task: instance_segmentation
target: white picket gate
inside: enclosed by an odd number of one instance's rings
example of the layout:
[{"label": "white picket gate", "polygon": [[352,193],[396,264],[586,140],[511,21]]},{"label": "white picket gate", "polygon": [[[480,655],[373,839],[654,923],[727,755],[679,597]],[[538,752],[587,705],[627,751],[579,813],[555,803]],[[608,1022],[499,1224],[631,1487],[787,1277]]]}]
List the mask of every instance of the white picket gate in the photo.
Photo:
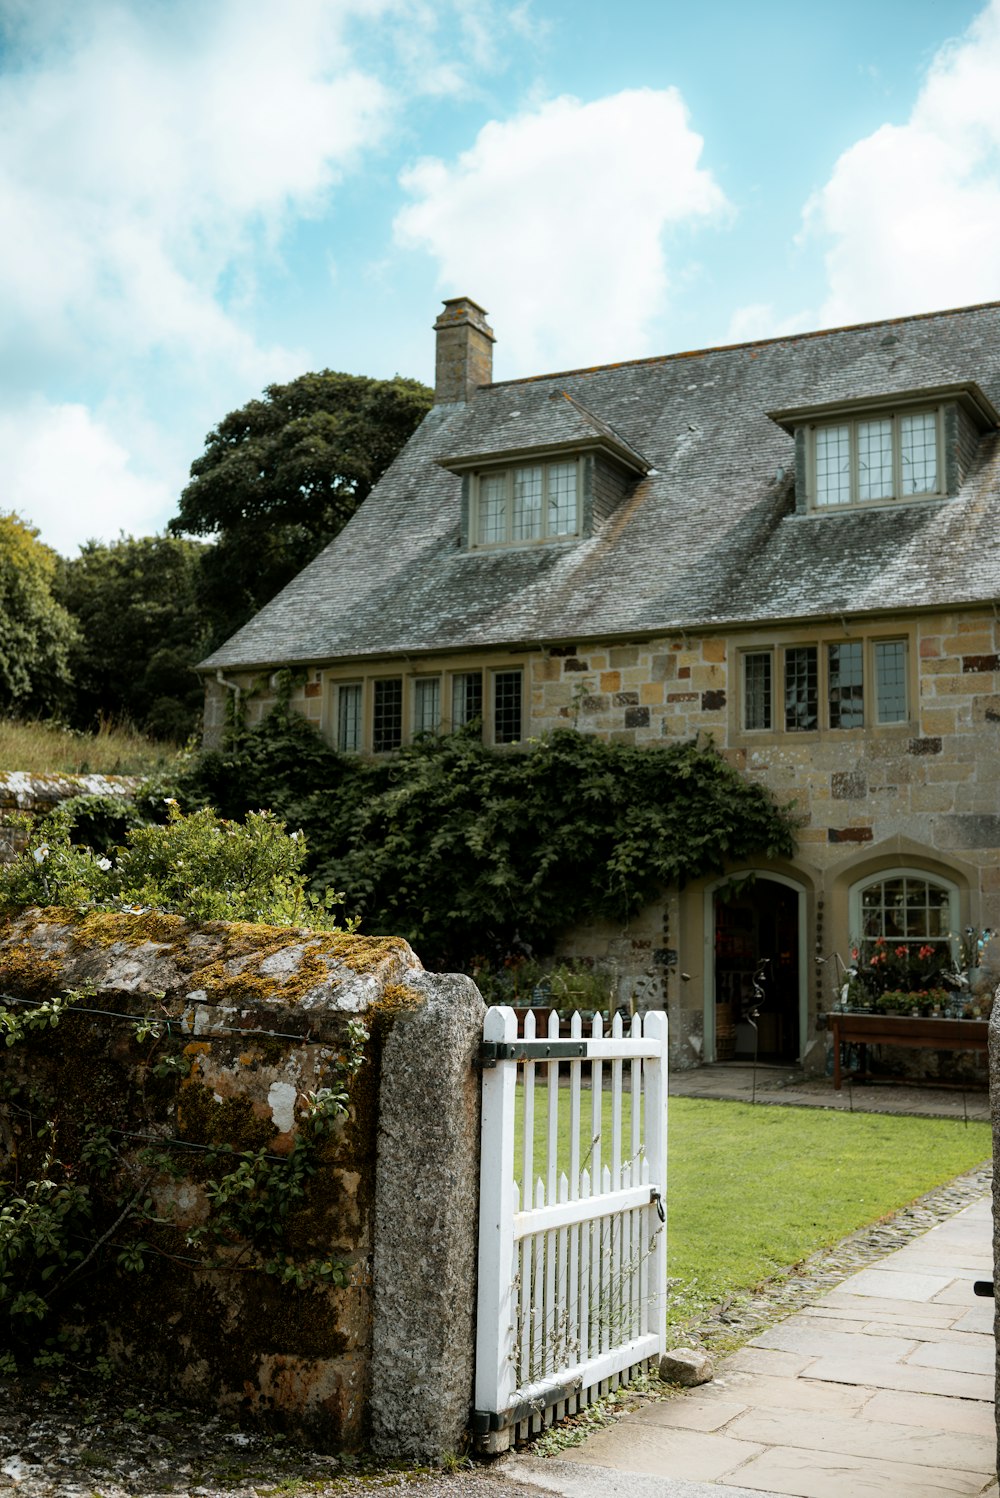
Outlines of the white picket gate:
[{"label": "white picket gate", "polygon": [[[661,1011],[635,1017],[627,1027],[617,1015],[607,1039],[598,1015],[585,1036],[579,1014],[573,1014],[569,1040],[559,1040],[559,1016],[551,1014],[547,1036],[536,1038],[534,1016],[527,1014],[522,1037],[512,1008],[491,1007],[484,1025],[477,1339],[474,1432],[479,1449],[496,1451],[591,1402],[627,1380],[634,1369],[665,1351],[666,1278],[667,1020]],[[545,1089],[536,1121],[536,1068],[545,1067]],[[610,1130],[604,1126],[606,1064],[610,1073]],[[517,1112],[523,1125],[521,1155],[514,1159]],[[543,1161],[536,1160],[535,1136],[541,1129]],[[560,1066],[569,1071],[568,1085],[560,1086]]]}]

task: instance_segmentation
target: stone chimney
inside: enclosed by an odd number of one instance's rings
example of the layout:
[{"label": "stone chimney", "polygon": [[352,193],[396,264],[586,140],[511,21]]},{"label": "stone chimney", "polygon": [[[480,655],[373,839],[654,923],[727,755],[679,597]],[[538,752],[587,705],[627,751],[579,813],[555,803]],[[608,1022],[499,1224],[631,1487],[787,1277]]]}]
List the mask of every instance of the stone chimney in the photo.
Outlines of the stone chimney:
[{"label": "stone chimney", "polygon": [[459,297],[445,301],[443,310],[435,323],[436,343],[435,404],[466,402],[479,386],[490,383],[492,379],[492,348],[495,338],[486,321],[486,311],[468,297]]}]

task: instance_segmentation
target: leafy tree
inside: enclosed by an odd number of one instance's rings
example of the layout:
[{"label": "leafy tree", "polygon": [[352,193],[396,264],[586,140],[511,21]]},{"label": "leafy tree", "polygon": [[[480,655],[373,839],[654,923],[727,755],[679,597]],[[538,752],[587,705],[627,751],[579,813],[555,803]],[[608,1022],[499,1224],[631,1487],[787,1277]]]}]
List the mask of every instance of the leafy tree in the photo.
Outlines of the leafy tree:
[{"label": "leafy tree", "polygon": [[0,712],[49,716],[59,711],[66,700],[70,682],[70,653],[76,637],[73,622],[52,593],[58,564],[56,554],[38,540],[37,530],[14,514],[0,514]]},{"label": "leafy tree", "polygon": [[79,557],[61,564],[57,595],[76,621],[79,635],[70,657],[76,687],[71,717],[76,727],[91,729],[100,719],[127,720],[158,738],[184,739],[195,729],[202,704],[202,688],[192,668],[206,648],[206,629],[198,601],[199,571],[206,545],[170,536],[134,538],[124,536],[109,545],[90,541],[81,548]]},{"label": "leafy tree", "polygon": [[383,381],[326,370],[267,387],[262,397],[227,415],[207,437],[205,451],[191,466],[191,480],[181,494],[179,513],[168,525],[173,534],[218,535],[218,545],[205,557],[202,598],[215,643],[228,636],[278,591],[340,531],[431,407],[432,393],[419,382],[399,377]]},{"label": "leafy tree", "polygon": [[314,887],[344,890],[347,908],[369,932],[404,935],[430,966],[463,969],[477,956],[496,957],[513,950],[549,951],[559,930],[587,918],[625,919],[669,884],[677,885],[755,854],[790,854],[795,846],[792,823],[764,788],[741,777],[712,747],[690,742],[636,749],[563,729],[518,752],[490,749],[470,734],[423,738],[393,756],[373,761],[336,754],[295,713],[276,712],[226,750],[204,756],[181,794],[209,801],[231,818],[262,805],[306,832]]}]

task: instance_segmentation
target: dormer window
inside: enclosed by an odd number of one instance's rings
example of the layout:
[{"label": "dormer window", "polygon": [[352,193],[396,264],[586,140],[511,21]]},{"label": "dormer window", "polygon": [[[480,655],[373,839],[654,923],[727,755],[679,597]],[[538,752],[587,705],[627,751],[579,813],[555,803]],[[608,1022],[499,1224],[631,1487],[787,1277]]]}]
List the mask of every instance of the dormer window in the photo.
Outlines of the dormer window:
[{"label": "dormer window", "polygon": [[940,456],[942,451],[940,407],[921,411],[891,412],[850,420],[810,425],[807,432],[807,454],[813,503],[816,509],[855,504],[884,503],[899,499],[939,497],[943,492]]},{"label": "dormer window", "polygon": [[436,461],[462,480],[460,545],[469,552],[530,547],[586,539],[606,521],[652,467],[629,441],[564,390],[518,393],[516,400],[500,391],[495,408],[473,402],[458,436],[466,440],[466,447]]},{"label": "dormer window", "polygon": [[769,412],[770,418],[795,439],[795,507],[798,514],[828,515],[849,509],[939,500],[958,494],[970,469],[982,434],[1000,428],[1000,415],[976,383],[968,382]]},{"label": "dormer window", "polygon": [[487,470],[473,475],[470,511],[472,545],[478,547],[504,546],[577,537],[581,529],[579,463],[574,459],[521,465],[494,471]]}]

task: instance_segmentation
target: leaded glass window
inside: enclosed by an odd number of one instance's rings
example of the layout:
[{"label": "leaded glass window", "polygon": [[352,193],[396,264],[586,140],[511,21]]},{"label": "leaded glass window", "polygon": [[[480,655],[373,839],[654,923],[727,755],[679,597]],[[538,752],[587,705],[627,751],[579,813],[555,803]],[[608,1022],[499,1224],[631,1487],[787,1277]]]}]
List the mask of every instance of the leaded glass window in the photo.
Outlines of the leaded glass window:
[{"label": "leaded glass window", "polygon": [[882,937],[888,942],[903,944],[939,943],[947,939],[952,929],[952,892],[948,887],[917,875],[895,874],[873,881],[861,890],[861,936],[866,942]]},{"label": "leaded glass window", "polygon": [[904,495],[930,494],[938,491],[937,424],[934,412],[925,412],[917,414],[901,416],[900,421],[900,434],[902,481],[902,491]]},{"label": "leaded glass window", "polygon": [[372,748],[374,752],[387,752],[400,747],[402,740],[402,709],[403,703],[401,678],[378,679],[374,683],[372,737]]},{"label": "leaded glass window", "polygon": [[858,498],[863,501],[893,498],[893,432],[891,419],[859,422],[857,426],[858,468]]},{"label": "leaded glass window", "polygon": [[440,679],[436,677],[418,678],[414,683],[414,699],[413,734],[438,732],[440,725]]},{"label": "leaded glass window", "polygon": [[873,417],[846,419],[812,427],[812,503],[818,510],[856,504],[884,503],[903,498],[934,495],[941,493],[940,415],[937,409],[912,412],[890,412]]},{"label": "leaded glass window", "polygon": [[908,717],[906,671],[906,642],[902,640],[889,641],[877,641],[874,646],[876,703],[876,716],[879,723],[905,722]]},{"label": "leaded glass window", "polygon": [[481,474],[476,481],[472,533],[475,546],[493,546],[559,539],[579,535],[580,528],[579,466],[575,460],[514,466],[504,471]]},{"label": "leaded glass window", "polygon": [[537,539],[542,533],[542,503],[543,471],[541,465],[516,468],[513,472],[513,541]]},{"label": "leaded glass window", "polygon": [[494,742],[498,744],[516,743],[522,739],[522,671],[518,669],[495,672],[493,677],[494,697]]},{"label": "leaded glass window", "polygon": [[847,424],[819,428],[816,434],[816,502],[818,506],[849,504],[851,499],[850,429]]},{"label": "leaded glass window", "polygon": [[457,729],[482,719],[483,711],[483,687],[482,672],[457,672],[452,679],[452,728]]},{"label": "leaded glass window", "polygon": [[359,682],[340,685],[337,690],[337,717],[336,740],[337,749],[341,752],[359,752],[362,747],[363,724],[362,719],[362,686]]},{"label": "leaded glass window", "polygon": [[828,691],[830,728],[862,728],[864,721],[863,678],[863,644],[857,640],[828,646]]},{"label": "leaded glass window", "polygon": [[766,730],[772,728],[772,655],[770,651],[745,653],[743,657],[744,713],[744,727],[748,730]]},{"label": "leaded glass window", "polygon": [[791,731],[812,730],[818,728],[818,652],[815,646],[786,648],[784,677],[785,691],[785,729]]}]

